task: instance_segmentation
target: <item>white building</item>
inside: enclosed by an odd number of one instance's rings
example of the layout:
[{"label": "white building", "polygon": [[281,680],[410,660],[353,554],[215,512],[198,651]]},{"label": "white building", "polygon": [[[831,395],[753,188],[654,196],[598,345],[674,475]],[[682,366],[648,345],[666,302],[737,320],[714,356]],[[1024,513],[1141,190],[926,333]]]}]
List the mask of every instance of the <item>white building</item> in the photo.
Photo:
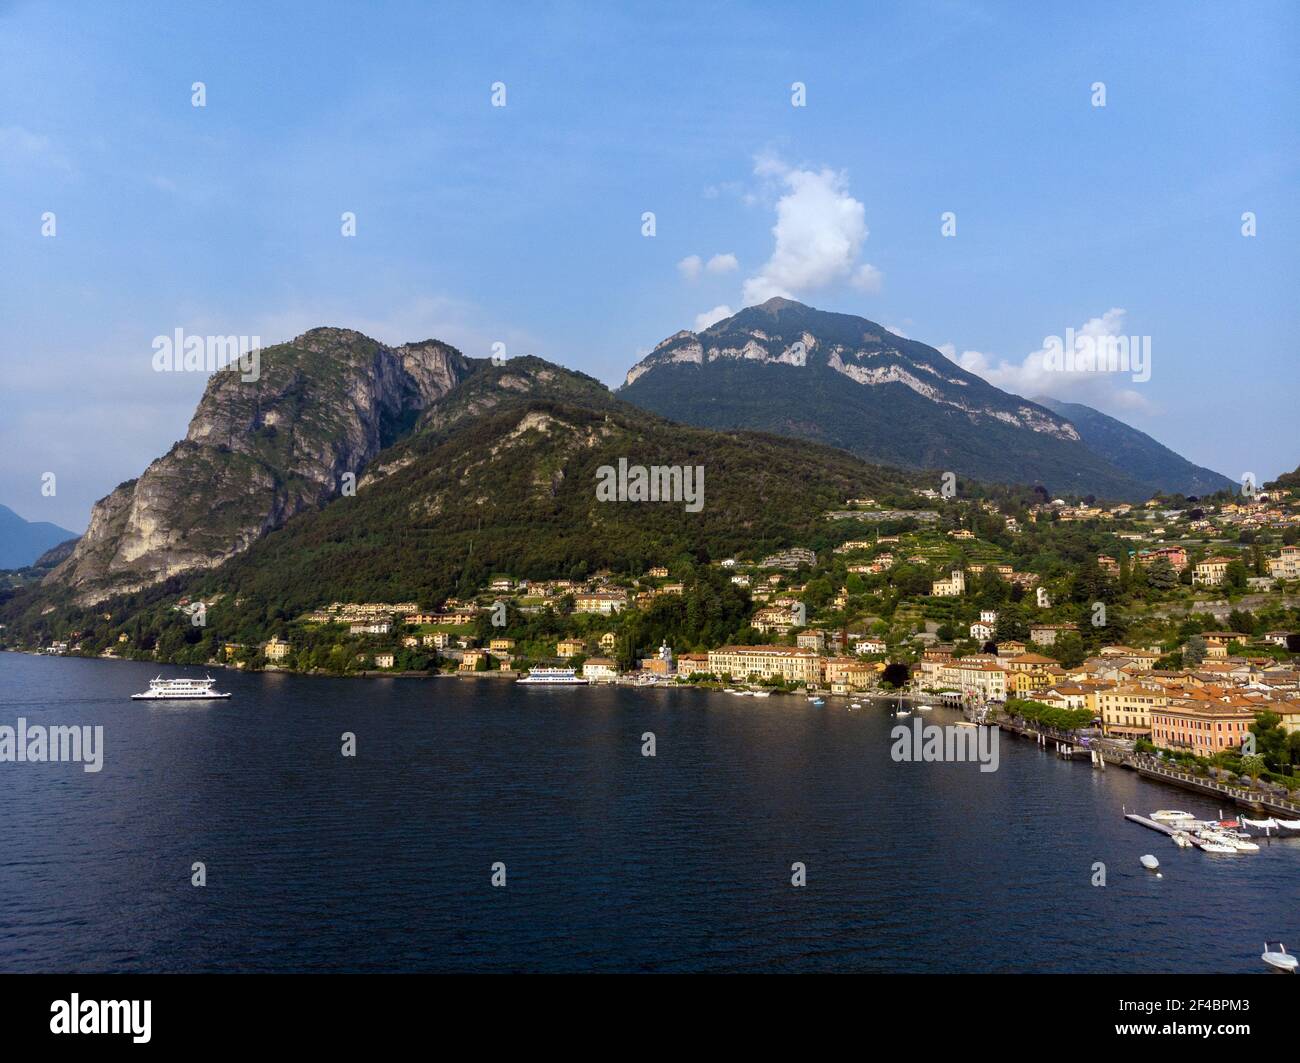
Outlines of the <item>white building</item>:
[{"label": "white building", "polygon": [[940,597],[961,596],[965,590],[965,573],[960,570],[953,570],[948,579],[936,580],[932,582],[932,596]]}]

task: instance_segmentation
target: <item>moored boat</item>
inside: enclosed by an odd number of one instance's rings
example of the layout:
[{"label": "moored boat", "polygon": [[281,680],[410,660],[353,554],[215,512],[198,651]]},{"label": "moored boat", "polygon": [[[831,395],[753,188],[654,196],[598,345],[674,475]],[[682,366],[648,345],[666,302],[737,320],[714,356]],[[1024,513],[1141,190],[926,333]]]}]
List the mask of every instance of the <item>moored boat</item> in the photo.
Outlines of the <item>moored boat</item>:
[{"label": "moored boat", "polygon": [[1294,974],[1298,966],[1297,958],[1287,953],[1284,944],[1279,943],[1277,952],[1272,951],[1266,941],[1261,958],[1264,963],[1278,970]]},{"label": "moored boat", "polygon": [[1158,810],[1151,813],[1148,818],[1160,823],[1169,824],[1179,824],[1195,822],[1195,817],[1189,813],[1179,810]]},{"label": "moored boat", "polygon": [[519,684],[546,685],[586,685],[589,681],[576,675],[576,670],[572,668],[550,667],[539,667],[530,669],[527,675],[515,681]]}]

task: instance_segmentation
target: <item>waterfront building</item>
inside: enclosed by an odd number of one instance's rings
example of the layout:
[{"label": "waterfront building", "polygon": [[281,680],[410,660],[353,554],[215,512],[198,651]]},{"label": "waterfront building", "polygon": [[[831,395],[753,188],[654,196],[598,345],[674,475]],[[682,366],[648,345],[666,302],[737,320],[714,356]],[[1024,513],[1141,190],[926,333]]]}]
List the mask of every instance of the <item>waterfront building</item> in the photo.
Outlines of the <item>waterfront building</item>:
[{"label": "waterfront building", "polygon": [[818,654],[793,647],[772,645],[740,646],[723,646],[708,653],[708,671],[718,676],[730,675],[738,679],[744,679],[752,675],[762,679],[780,678],[788,682],[802,682],[815,685],[819,681],[821,668]]},{"label": "waterfront building", "polygon": [[1152,731],[1152,713],[1170,703],[1169,694],[1157,683],[1134,683],[1096,690],[1093,695],[1091,707],[1095,715],[1101,716],[1104,735],[1125,738],[1149,737]]},{"label": "waterfront building", "polygon": [[1169,749],[1191,751],[1195,756],[1209,757],[1240,745],[1255,719],[1255,708],[1235,702],[1201,697],[1173,698],[1162,708],[1152,712],[1151,738],[1155,745]]},{"label": "waterfront building", "polygon": [[274,636],[262,646],[263,652],[268,661],[278,661],[283,660],[289,656],[292,650],[291,644],[280,640],[278,636]]},{"label": "waterfront building", "polygon": [[709,672],[708,654],[694,653],[685,653],[679,655],[677,659],[677,676],[686,677],[696,673],[704,674]]},{"label": "waterfront building", "polygon": [[613,659],[604,657],[591,657],[586,660],[583,666],[582,673],[583,677],[593,682],[611,682],[617,679],[618,673],[616,663]]}]

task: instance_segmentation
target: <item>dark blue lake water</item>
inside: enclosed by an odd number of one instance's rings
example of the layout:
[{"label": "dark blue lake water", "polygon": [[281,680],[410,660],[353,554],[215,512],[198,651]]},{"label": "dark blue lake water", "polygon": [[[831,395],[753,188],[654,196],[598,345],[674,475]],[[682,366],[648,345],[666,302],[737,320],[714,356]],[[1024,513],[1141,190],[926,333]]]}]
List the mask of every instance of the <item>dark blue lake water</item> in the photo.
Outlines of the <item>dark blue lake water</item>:
[{"label": "dark blue lake water", "polygon": [[[104,768],[94,775],[73,764],[0,764],[0,971],[195,971],[1259,971],[1264,939],[1300,946],[1300,841],[1274,841],[1257,854],[1218,857],[1187,850],[1122,819],[1122,809],[1216,812],[1211,802],[1123,772],[1066,763],[1020,739],[1002,738],[999,771],[981,774],[973,764],[907,764],[890,759],[890,705],[811,707],[804,698],[751,699],[689,690],[532,689],[497,680],[338,680],[216,672],[229,702],[151,704],[126,700],[160,670],[147,665],[0,654],[0,724],[103,724]],[[1140,854],[1157,854],[1165,872],[1159,880],[1138,865]],[[792,862],[807,864],[807,887],[790,886]],[[340,755],[342,732],[356,733],[357,757]],[[192,862],[206,863],[207,887],[191,886]],[[643,732],[656,734],[657,757],[641,756]],[[506,888],[490,885],[495,861],[506,864]],[[1106,863],[1108,885],[1092,886],[1095,861]],[[926,722],[951,723],[957,715],[937,708]]]}]

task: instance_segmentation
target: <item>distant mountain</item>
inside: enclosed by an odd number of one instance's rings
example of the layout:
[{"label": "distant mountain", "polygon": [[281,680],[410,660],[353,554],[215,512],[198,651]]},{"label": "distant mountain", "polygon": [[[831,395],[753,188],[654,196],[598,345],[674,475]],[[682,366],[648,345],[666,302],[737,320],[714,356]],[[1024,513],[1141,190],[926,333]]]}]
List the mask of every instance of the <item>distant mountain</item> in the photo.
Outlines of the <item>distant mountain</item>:
[{"label": "distant mountain", "polygon": [[1154,490],[1197,496],[1238,488],[1237,482],[1212,470],[1195,465],[1144,433],[1108,415],[1082,404],[1061,402],[1045,396],[1037,396],[1033,401],[1067,419],[1076,427],[1088,447]]},{"label": "distant mountain", "polygon": [[473,372],[476,363],[450,346],[433,340],[391,348],[351,330],[318,327],[290,342],[260,351],[260,377],[246,382],[231,368],[212,374],[184,438],[134,480],[122,484],[94,506],[88,529],[69,558],[45,578],[48,585],[72,587],[79,601],[88,605],[117,593],[138,590],[175,575],[219,565],[300,512],[319,507],[342,492],[347,474],[360,478],[372,457],[409,430],[422,411]]},{"label": "distant mountain", "polygon": [[49,522],[29,522],[4,505],[0,505],[0,569],[16,569],[32,565],[47,551],[56,546],[77,537],[75,533]]},{"label": "distant mountain", "polygon": [[799,437],[843,448],[874,462],[946,470],[985,480],[1044,485],[1052,494],[1077,493],[1129,499],[1148,497],[1153,485],[1088,445],[1079,428],[1044,405],[1001,391],[925,344],[898,336],[862,317],[821,311],[784,298],[774,298],[697,332],[682,331],[666,339],[629,371],[619,397],[672,419],[712,428],[754,428]]}]

